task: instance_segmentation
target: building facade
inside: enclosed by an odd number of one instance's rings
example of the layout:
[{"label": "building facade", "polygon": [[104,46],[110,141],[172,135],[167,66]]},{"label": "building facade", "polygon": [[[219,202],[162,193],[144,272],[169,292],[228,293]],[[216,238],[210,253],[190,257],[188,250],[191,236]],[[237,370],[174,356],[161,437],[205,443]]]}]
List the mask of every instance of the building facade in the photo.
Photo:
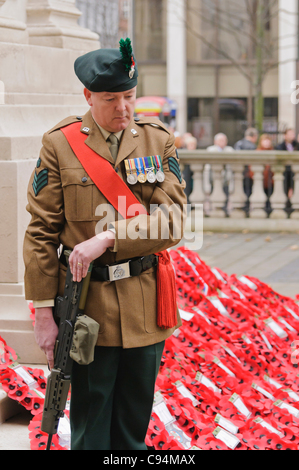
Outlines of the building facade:
[{"label": "building facade", "polygon": [[[230,146],[242,137],[246,128],[255,124],[255,101],[257,74],[257,54],[261,54],[263,58],[263,67],[261,80],[262,94],[264,98],[264,131],[273,133],[273,140],[279,139],[278,132],[288,127],[296,127],[299,133],[299,120],[296,116],[297,107],[291,103],[292,86],[297,77],[298,49],[298,0],[257,0],[237,2],[230,0],[76,0],[78,8],[83,12],[80,24],[98,33],[103,47],[117,47],[118,39],[127,35],[132,36],[139,69],[138,96],[165,96],[177,101],[177,130],[181,133],[188,131],[197,136],[199,148],[204,148],[212,143],[214,134],[221,132],[228,134]],[[262,14],[263,18],[262,31],[258,29],[257,21],[259,5],[263,8]]]},{"label": "building facade", "polygon": [[116,48],[120,39],[128,36],[132,37],[133,17],[132,0],[76,0],[76,5],[82,14],[79,20],[79,25],[95,32],[99,35],[101,46],[103,48]]}]

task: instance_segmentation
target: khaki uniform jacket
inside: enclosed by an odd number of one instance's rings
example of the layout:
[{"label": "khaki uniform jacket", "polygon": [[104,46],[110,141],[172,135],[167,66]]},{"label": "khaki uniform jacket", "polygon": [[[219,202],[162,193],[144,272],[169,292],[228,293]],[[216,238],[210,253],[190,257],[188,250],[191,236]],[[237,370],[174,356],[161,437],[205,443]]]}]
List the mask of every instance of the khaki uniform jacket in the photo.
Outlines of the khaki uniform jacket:
[{"label": "khaki uniform jacket", "polygon": [[[183,225],[182,220],[183,206],[186,202],[184,191],[185,185],[178,174],[171,170],[170,159],[173,163],[177,156],[173,135],[158,121],[148,118],[134,119],[123,133],[116,162],[114,162],[107,144],[90,111],[82,118],[71,117],[63,121],[43,136],[43,145],[37,165],[29,183],[27,209],[32,217],[24,239],[25,285],[26,299],[36,301],[54,299],[64,292],[66,269],[59,261],[57,253],[58,248],[63,245],[72,249],[78,244],[91,238],[103,230],[113,227],[116,233],[116,241],[114,250],[107,250],[102,257],[95,261],[95,265],[108,265],[137,257],[141,257],[164,250],[178,243],[183,235]],[[175,329],[163,330],[156,325],[156,268],[152,268],[138,276],[112,282],[91,281],[85,312],[89,316],[95,319],[100,325],[98,345],[130,348],[146,346],[162,341],[172,334]],[[132,219],[124,220],[110,208],[110,218],[106,217],[102,205],[108,202],[92,181],[75,155],[60,129],[82,119],[81,132],[88,134],[86,144],[97,153],[110,162],[123,180],[127,183],[124,159],[160,155],[162,159],[165,178],[164,183],[138,183],[129,187],[150,214],[151,204],[157,205],[150,215],[141,215]],[[164,211],[159,208],[162,203],[168,206],[175,204],[180,217],[170,216],[169,222]],[[150,239],[150,227],[159,227],[158,236],[154,239]],[[132,236],[132,222],[134,225],[135,240],[123,235],[128,227]],[[162,229],[163,223],[169,226],[169,237],[163,238]],[[177,327],[181,324],[179,318]]]}]

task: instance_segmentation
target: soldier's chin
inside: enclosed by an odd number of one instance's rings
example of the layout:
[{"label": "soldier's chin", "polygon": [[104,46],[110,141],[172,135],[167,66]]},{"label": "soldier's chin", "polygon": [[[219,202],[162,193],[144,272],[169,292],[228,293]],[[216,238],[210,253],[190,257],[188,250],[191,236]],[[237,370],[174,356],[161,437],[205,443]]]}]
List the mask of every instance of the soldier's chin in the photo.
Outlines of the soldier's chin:
[{"label": "soldier's chin", "polygon": [[123,130],[127,127],[129,123],[129,119],[126,117],[122,118],[115,118],[113,123],[116,129],[117,127],[118,131]]}]

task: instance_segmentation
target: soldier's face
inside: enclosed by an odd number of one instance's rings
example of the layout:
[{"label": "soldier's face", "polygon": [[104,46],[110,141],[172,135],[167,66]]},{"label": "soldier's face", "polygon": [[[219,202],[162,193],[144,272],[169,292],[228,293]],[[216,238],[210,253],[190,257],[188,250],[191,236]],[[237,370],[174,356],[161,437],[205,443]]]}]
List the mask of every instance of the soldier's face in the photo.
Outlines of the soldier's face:
[{"label": "soldier's face", "polygon": [[95,93],[97,92],[91,92],[85,88],[84,93],[86,99],[91,108],[92,115],[97,123],[107,131],[115,133],[125,129],[133,118],[136,98],[136,86],[133,89],[123,92],[112,93],[106,92]]}]

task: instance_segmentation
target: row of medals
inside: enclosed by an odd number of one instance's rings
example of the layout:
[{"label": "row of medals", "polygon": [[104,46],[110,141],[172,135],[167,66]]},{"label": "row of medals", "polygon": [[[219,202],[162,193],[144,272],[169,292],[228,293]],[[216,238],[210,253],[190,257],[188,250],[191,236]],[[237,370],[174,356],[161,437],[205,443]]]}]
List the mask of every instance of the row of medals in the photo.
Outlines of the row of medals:
[{"label": "row of medals", "polygon": [[137,170],[127,169],[127,180],[130,185],[135,185],[137,182],[144,183],[148,181],[150,183],[154,183],[157,181],[160,183],[164,182],[165,178],[165,174],[164,173],[161,169],[157,169],[153,167],[149,167],[151,168],[145,168],[146,172],[146,174],[140,171],[137,175]]}]

